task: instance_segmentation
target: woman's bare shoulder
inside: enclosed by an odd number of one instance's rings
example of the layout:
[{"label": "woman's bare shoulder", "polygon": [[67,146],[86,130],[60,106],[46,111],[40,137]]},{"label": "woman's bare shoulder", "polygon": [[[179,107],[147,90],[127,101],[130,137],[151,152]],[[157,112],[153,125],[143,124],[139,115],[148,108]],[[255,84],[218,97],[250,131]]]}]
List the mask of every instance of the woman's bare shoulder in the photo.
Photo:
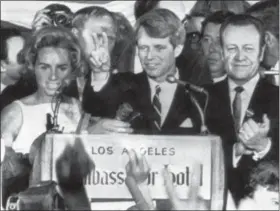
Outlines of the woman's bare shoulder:
[{"label": "woman's bare shoulder", "polygon": [[2,137],[6,136],[11,137],[16,137],[22,125],[22,112],[20,104],[17,102],[13,102],[4,108],[1,112],[1,133]]},{"label": "woman's bare shoulder", "polygon": [[17,117],[22,115],[18,115],[21,114],[21,107],[19,103],[18,103],[19,101],[16,102],[13,102],[5,107],[1,112],[1,122],[2,124],[2,119],[11,119],[11,120],[15,118],[19,118]]}]

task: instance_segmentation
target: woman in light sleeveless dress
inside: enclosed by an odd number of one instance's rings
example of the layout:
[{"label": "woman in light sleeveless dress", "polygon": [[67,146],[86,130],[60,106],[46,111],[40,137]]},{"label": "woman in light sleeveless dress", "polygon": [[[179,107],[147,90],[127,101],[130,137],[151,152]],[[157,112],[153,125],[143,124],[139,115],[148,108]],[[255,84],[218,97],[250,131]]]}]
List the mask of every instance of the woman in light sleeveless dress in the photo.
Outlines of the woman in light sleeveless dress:
[{"label": "woman in light sleeveless dress", "polygon": [[[27,44],[24,49],[24,60],[26,67],[25,77],[38,88],[33,94],[16,101],[7,106],[1,113],[1,142],[4,142],[7,150],[3,164],[6,163],[8,168],[14,166],[8,175],[2,175],[8,178],[3,189],[3,201],[5,201],[10,194],[24,190],[28,184],[28,180],[30,169],[28,171],[28,158],[23,155],[29,153],[32,143],[38,136],[47,131],[53,123],[55,113],[57,113],[57,120],[56,129],[66,133],[75,132],[81,115],[79,100],[65,96],[63,93],[64,88],[69,84],[71,80],[76,78],[82,63],[81,60],[81,50],[77,40],[69,30],[60,28],[54,27],[45,27],[35,33]],[[19,183],[16,183],[13,177],[17,177],[21,179]]]}]

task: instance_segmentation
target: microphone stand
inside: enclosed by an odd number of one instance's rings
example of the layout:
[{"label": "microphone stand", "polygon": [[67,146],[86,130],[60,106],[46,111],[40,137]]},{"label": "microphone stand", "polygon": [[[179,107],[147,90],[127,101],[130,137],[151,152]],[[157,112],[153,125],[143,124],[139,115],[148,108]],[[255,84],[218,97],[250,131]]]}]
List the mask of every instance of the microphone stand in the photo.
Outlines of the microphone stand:
[{"label": "microphone stand", "polygon": [[55,102],[55,109],[53,111],[53,118],[48,112],[47,117],[47,132],[56,133],[62,133],[62,130],[59,130],[58,117],[58,116],[60,105],[62,101],[62,97],[61,90],[62,92],[62,87],[57,90],[57,94],[55,94],[51,103]]},{"label": "microphone stand", "polygon": [[[197,100],[194,96],[190,91],[186,89],[185,92],[189,94],[191,100],[197,109],[200,117],[201,121],[200,133],[203,135],[205,135],[209,134],[209,131],[206,125],[205,118],[205,114]],[[207,106],[207,102],[208,100],[206,100],[206,104],[205,108]],[[208,99],[208,94],[206,94],[207,99]]]}]

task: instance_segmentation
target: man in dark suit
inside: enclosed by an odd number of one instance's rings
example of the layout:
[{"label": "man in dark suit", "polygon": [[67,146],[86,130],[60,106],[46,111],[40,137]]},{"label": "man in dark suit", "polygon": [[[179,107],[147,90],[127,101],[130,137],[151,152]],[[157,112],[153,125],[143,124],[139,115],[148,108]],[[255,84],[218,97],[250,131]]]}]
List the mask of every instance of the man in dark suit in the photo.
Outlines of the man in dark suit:
[{"label": "man in dark suit", "polygon": [[277,87],[260,78],[259,71],[260,62],[262,61],[264,50],[264,33],[263,24],[259,20],[248,15],[234,15],[224,22],[221,27],[220,34],[226,70],[228,77],[224,80],[207,88],[210,95],[209,105],[206,116],[207,125],[211,132],[220,135],[223,140],[223,145],[226,159],[228,179],[228,186],[234,198],[237,203],[245,194],[244,190],[248,177],[248,172],[257,164],[259,160],[272,159],[279,161],[279,137],[278,133],[279,111],[279,91]]},{"label": "man in dark suit", "polygon": [[[263,21],[265,27],[266,39],[266,47],[263,60],[261,65],[265,70],[270,71],[275,71],[279,73],[279,0],[266,0],[257,3],[251,6],[247,11],[247,13]],[[275,85],[279,86],[279,74],[277,75],[266,75],[266,78]]]},{"label": "man in dark suit", "polygon": [[[97,71],[93,67],[93,75],[91,83],[93,87],[85,86],[89,89],[87,93],[91,91],[91,95],[86,97],[84,103],[85,110],[95,116],[100,116],[110,118],[115,118],[119,106],[123,103],[127,103],[131,105],[135,112],[139,112],[142,116],[131,123],[137,133],[152,134],[167,134],[198,133],[200,129],[200,121],[198,117],[198,113],[190,98],[186,93],[184,87],[179,86],[175,83],[170,83],[166,81],[168,75],[172,75],[184,81],[184,72],[179,71],[176,67],[176,57],[180,55],[183,47],[185,36],[184,28],[178,17],[171,11],[164,9],[156,9],[138,18],[136,25],[136,39],[140,61],[144,71],[138,74],[110,74],[110,72],[102,70],[103,62],[98,63],[102,58],[95,53],[92,60],[94,65],[102,68]],[[96,91],[95,86],[97,83],[101,84],[103,80],[103,84],[102,88]],[[101,42],[97,45],[102,46]]]}]

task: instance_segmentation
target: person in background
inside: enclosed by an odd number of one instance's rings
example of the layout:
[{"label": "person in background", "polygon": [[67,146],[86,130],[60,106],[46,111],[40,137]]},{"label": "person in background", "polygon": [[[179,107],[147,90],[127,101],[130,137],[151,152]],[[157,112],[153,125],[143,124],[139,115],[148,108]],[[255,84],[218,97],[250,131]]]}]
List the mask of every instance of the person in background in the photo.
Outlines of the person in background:
[{"label": "person in background", "polygon": [[73,13],[70,8],[63,4],[51,4],[44,8],[45,9],[40,10],[36,13],[32,22],[32,30],[35,31],[47,26],[53,26],[64,27],[70,29],[71,29],[71,22],[73,17]]},{"label": "person in background", "polygon": [[218,11],[211,14],[203,21],[202,26],[202,33],[201,31],[202,36],[201,40],[200,40],[205,60],[205,68],[207,68],[211,75],[213,83],[216,83],[225,79],[226,78],[226,74],[225,70],[223,57],[221,44],[220,43],[220,29],[221,25],[226,19],[232,15],[234,14],[230,12],[220,11]]},{"label": "person in background", "polygon": [[[201,36],[202,24],[206,17],[206,14],[198,13],[194,13],[191,15],[186,15],[182,22],[184,23],[187,35],[187,40],[188,44],[189,45],[185,46],[184,50],[200,50],[200,43],[199,43]],[[183,52],[184,54],[184,51]]]},{"label": "person in background", "polygon": [[263,161],[258,163],[258,164],[251,172],[249,178],[249,183],[246,188],[247,190],[247,196],[241,200],[238,210],[279,210],[279,163],[274,161]]},{"label": "person in background", "polygon": [[236,14],[243,14],[250,6],[250,4],[245,0],[232,1],[214,0],[199,0],[201,1],[197,1],[193,7],[190,12],[190,16],[191,15],[198,12],[206,15],[207,16],[211,13],[218,11],[228,11],[232,12]]},{"label": "person in background", "polygon": [[170,10],[176,14],[180,20],[183,20],[186,14],[185,13],[185,9],[184,5],[182,1],[170,1],[152,0],[144,0],[146,1],[140,0],[136,0],[134,6],[134,15],[136,20],[146,13],[152,10],[152,9],[161,8],[169,9]]},{"label": "person in background", "polygon": [[260,78],[259,69],[263,56],[265,44],[263,23],[259,20],[249,15],[233,15],[221,24],[220,35],[227,77],[225,80],[212,85],[208,89],[210,98],[206,114],[206,121],[210,132],[218,135],[222,138],[228,177],[228,186],[236,203],[244,196],[244,187],[248,179],[248,173],[253,166],[260,160],[279,159],[279,91],[277,87]]},{"label": "person in background", "polygon": [[269,71],[269,70],[278,72],[278,75],[271,76],[270,74],[265,77],[275,85],[279,86],[279,0],[266,0],[257,3],[251,6],[246,12],[259,19],[264,23],[266,34],[266,46],[263,60],[261,64],[264,69]]},{"label": "person in background", "polygon": [[1,28],[0,31],[1,51],[0,55],[1,63],[1,92],[9,85],[15,84],[20,78],[23,65],[19,63],[19,58],[25,43],[25,39],[24,38],[21,34],[19,30],[12,28]]},{"label": "person in background", "polygon": [[116,23],[116,25],[118,28],[118,34],[117,38],[116,43],[112,51],[112,69],[117,71],[115,72],[134,72],[134,62],[136,47],[134,41],[134,31],[133,27],[126,17],[121,13],[119,12],[114,12],[113,15],[115,19]]}]

